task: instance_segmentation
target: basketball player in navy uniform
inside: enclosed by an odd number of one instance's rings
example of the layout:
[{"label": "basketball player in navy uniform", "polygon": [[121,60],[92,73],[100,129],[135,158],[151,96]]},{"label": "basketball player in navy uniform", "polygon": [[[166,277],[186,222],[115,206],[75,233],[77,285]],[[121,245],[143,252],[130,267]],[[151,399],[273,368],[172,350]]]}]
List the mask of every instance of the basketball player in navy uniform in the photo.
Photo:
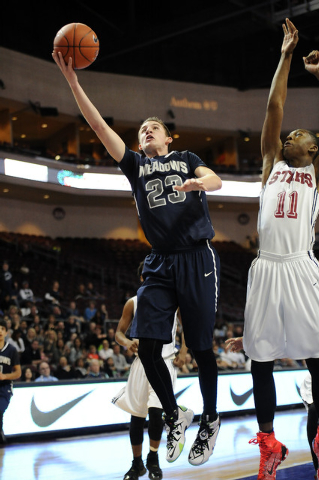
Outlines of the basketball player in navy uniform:
[{"label": "basketball player in navy uniform", "polygon": [[13,393],[13,380],[16,380],[21,377],[21,369],[19,355],[15,347],[4,340],[7,334],[7,325],[5,320],[1,319],[0,322],[0,444],[7,443],[3,431],[3,416],[8,406]]},{"label": "basketball player in navy uniform", "polygon": [[80,86],[70,58],[67,66],[60,53],[53,53],[53,57],[67,80],[83,115],[130,182],[141,224],[147,239],[152,246],[152,251],[145,260],[143,274],[144,282],[138,291],[138,305],[135,328],[130,334],[139,340],[139,355],[149,381],[163,406],[167,433],[167,460],[171,462],[177,459],[182,451],[185,440],[185,431],[192,421],[194,413],[189,409],[177,405],[169,372],[161,354],[163,345],[172,341],[171,334],[176,309],[180,308],[186,344],[192,350],[198,366],[200,387],[203,398],[203,413],[198,434],[189,454],[189,463],[199,465],[207,461],[213,450],[220,424],[216,409],[217,391],[217,367],[212,348],[213,331],[219,291],[219,258],[211,243],[214,233],[209,214],[205,191],[217,191],[222,185],[220,178],[196,155],[188,151],[181,152],[169,151],[173,139],[165,124],[156,117],[149,118],[142,123],[138,136],[140,153],[130,150],[123,141],[106,123]]},{"label": "basketball player in navy uniform", "polygon": [[[123,480],[136,480],[146,472],[142,458],[142,451],[144,431],[146,417],[149,416],[148,429],[150,450],[147,456],[146,465],[151,480],[160,480],[164,477],[159,464],[158,451],[161,441],[163,426],[162,417],[163,409],[158,398],[147,379],[144,369],[138,355],[138,339],[131,338],[127,333],[132,324],[137,307],[137,296],[133,296],[125,304],[116,331],[116,341],[136,356],[131,366],[127,383],[115,396],[111,401],[118,407],[131,414],[131,418],[129,431],[133,457],[132,465],[130,469],[124,476]],[[173,387],[175,387],[177,375],[177,368],[184,366],[187,349],[184,339],[179,352],[176,356],[175,340],[178,321],[181,321],[179,312],[176,312],[172,330],[172,342],[163,346],[162,354],[172,379]],[[138,268],[138,278],[143,282],[142,273],[144,262],[141,262]]]},{"label": "basketball player in navy uniform", "polygon": [[[257,437],[249,442],[260,445],[260,462],[258,480],[276,479],[276,468],[288,455],[288,448],[275,438],[273,424],[276,405],[276,394],[273,374],[274,360],[282,358],[305,359],[312,378],[313,400],[318,413],[319,407],[319,266],[312,249],[315,237],[314,226],[319,210],[318,193],[319,163],[317,138],[312,132],[305,129],[294,130],[282,142],[280,138],[284,106],[287,94],[287,84],[293,52],[298,42],[298,31],[288,18],[283,26],[284,34],[280,60],[271,85],[261,139],[261,147],[263,160],[262,185],[258,223],[259,242],[260,250],[249,270],[243,344],[246,355],[252,360],[251,364],[257,420],[259,425]],[[313,52],[304,58],[305,69],[319,78],[319,52]],[[314,450],[319,456],[319,434],[316,435]]]}]

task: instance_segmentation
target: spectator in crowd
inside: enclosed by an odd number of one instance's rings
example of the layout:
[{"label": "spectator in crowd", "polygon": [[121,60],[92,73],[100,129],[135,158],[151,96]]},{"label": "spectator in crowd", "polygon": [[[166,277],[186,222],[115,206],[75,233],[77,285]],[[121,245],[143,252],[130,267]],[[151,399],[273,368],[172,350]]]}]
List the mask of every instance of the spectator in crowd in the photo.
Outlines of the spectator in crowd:
[{"label": "spectator in crowd", "polygon": [[104,364],[104,370],[106,374],[107,374],[109,378],[118,378],[121,376],[119,371],[118,373],[112,356],[107,359]]},{"label": "spectator in crowd", "polygon": [[80,312],[78,308],[75,300],[71,300],[69,304],[69,306],[67,310],[67,315],[69,316],[73,316],[78,323],[80,323],[84,322],[84,319]]},{"label": "spectator in crowd", "polygon": [[110,347],[113,348],[113,347],[116,343],[115,336],[115,331],[113,327],[109,327],[107,331],[107,337],[106,337],[109,342]]},{"label": "spectator in crowd", "polygon": [[19,330],[21,331],[22,337],[24,339],[26,337],[28,329],[29,328],[28,325],[27,321],[23,318],[22,317]]},{"label": "spectator in crowd", "polygon": [[99,357],[96,346],[94,345],[90,345],[88,350],[87,359],[90,360],[95,359],[99,360]]},{"label": "spectator in crowd", "polygon": [[185,362],[179,370],[179,373],[184,374],[194,373],[198,371],[198,368],[195,360],[192,356],[190,352],[187,352],[185,358]]},{"label": "spectator in crowd", "polygon": [[21,354],[21,364],[24,365],[31,365],[38,366],[41,361],[42,361],[40,348],[39,343],[37,339],[34,339],[31,343],[31,344],[26,346],[25,350]]},{"label": "spectator in crowd", "polygon": [[87,372],[87,368],[86,370],[85,365],[84,358],[80,357],[76,360],[75,365],[75,378],[78,379],[82,379],[86,378]]},{"label": "spectator in crowd", "polygon": [[25,345],[22,336],[22,332],[18,329],[13,331],[11,337],[10,337],[7,339],[8,343],[9,343],[15,347],[19,354],[20,354],[25,351]]},{"label": "spectator in crowd", "polygon": [[50,363],[55,365],[58,363],[59,357],[58,351],[57,348],[57,335],[55,331],[56,330],[47,330],[49,331],[45,332],[43,346],[43,351],[45,355],[48,359]]},{"label": "spectator in crowd", "polygon": [[31,344],[37,337],[36,331],[33,327],[29,327],[27,331],[27,333],[25,337],[24,336],[24,340],[25,346],[26,348],[31,345]]},{"label": "spectator in crowd", "polygon": [[40,319],[39,311],[37,305],[33,304],[30,307],[30,312],[25,315],[25,317],[31,321],[31,325],[37,315]]},{"label": "spectator in crowd", "polygon": [[55,317],[57,321],[64,321],[67,317],[67,315],[63,310],[60,305],[53,305],[52,308],[52,313]]},{"label": "spectator in crowd", "polygon": [[90,345],[94,345],[97,347],[99,346],[100,342],[100,341],[97,334],[96,328],[97,326],[95,322],[91,321],[88,325],[89,329],[87,333],[84,336],[84,340],[86,348],[88,349]]},{"label": "spectator in crowd", "polygon": [[39,365],[38,371],[39,369],[39,375],[35,380],[35,382],[49,382],[58,381],[58,377],[57,379],[56,377],[51,375],[51,372],[49,363],[42,361]]},{"label": "spectator in crowd", "polygon": [[219,338],[224,339],[226,338],[227,326],[225,322],[223,322],[223,320],[219,318],[216,321],[214,329],[214,338],[217,339]]},{"label": "spectator in crowd", "polygon": [[10,273],[9,262],[5,260],[4,259],[2,266],[2,270],[0,276],[0,284],[1,298],[3,298],[8,295],[10,298],[16,300],[14,297],[13,292],[13,276],[11,272]]},{"label": "spectator in crowd", "polygon": [[80,326],[78,322],[76,320],[75,316],[71,315],[67,318],[67,319],[64,325],[65,325],[65,334],[67,338],[70,338],[71,335],[75,333],[76,334],[80,334]]},{"label": "spectator in crowd", "polygon": [[127,375],[130,369],[130,365],[127,362],[124,355],[122,354],[120,349],[120,345],[116,344],[113,347],[113,356],[112,356],[115,367],[117,371],[121,376],[125,376],[126,373]]},{"label": "spectator in crowd", "polygon": [[59,364],[55,372],[56,377],[60,380],[66,380],[75,379],[76,375],[73,367],[69,364],[67,359],[65,356],[61,356],[59,360]]},{"label": "spectator in crowd", "polygon": [[75,297],[75,300],[82,299],[87,299],[87,290],[85,286],[85,284],[81,283],[78,287],[78,291]]},{"label": "spectator in crowd", "polygon": [[21,317],[19,313],[14,313],[11,318],[12,322],[12,330],[15,330],[20,329],[21,323]]},{"label": "spectator in crowd", "polygon": [[51,312],[53,306],[57,306],[61,305],[62,299],[62,294],[60,291],[60,286],[58,281],[53,281],[51,289],[44,295],[45,300],[50,308]]},{"label": "spectator in crowd", "polygon": [[77,360],[81,358],[85,358],[86,356],[86,351],[83,346],[81,338],[77,337],[78,338],[75,338],[73,347],[71,347],[70,351],[69,360],[72,365],[76,364]]},{"label": "spectator in crowd", "polygon": [[86,322],[89,322],[93,320],[97,312],[96,304],[95,301],[91,300],[88,305],[85,309],[84,311],[84,315],[83,315]]},{"label": "spectator in crowd", "polygon": [[99,357],[104,361],[106,360],[113,355],[113,350],[109,345],[109,341],[106,339],[105,338],[100,346],[99,345],[98,351]]},{"label": "spectator in crowd", "polygon": [[29,366],[23,368],[22,371],[21,379],[19,379],[23,382],[28,383],[34,382],[35,378],[35,373],[33,369],[32,370]]},{"label": "spectator in crowd", "polygon": [[24,308],[29,310],[31,307],[31,305],[35,303],[35,297],[33,291],[29,286],[29,282],[25,279],[22,283],[22,287],[19,291],[18,299],[20,307],[20,308]]},{"label": "spectator in crowd", "polygon": [[102,299],[103,297],[96,289],[91,281],[87,283],[86,289],[86,293],[87,297],[94,299]]},{"label": "spectator in crowd", "polygon": [[101,367],[100,362],[98,359],[92,358],[89,362],[88,372],[86,378],[91,379],[105,379],[110,377],[105,373],[106,372],[101,371]]},{"label": "spectator in crowd", "polygon": [[0,291],[0,312],[3,317],[4,313],[8,311],[11,306],[15,305],[15,300],[11,298],[10,294],[7,293],[1,294],[1,288]]}]

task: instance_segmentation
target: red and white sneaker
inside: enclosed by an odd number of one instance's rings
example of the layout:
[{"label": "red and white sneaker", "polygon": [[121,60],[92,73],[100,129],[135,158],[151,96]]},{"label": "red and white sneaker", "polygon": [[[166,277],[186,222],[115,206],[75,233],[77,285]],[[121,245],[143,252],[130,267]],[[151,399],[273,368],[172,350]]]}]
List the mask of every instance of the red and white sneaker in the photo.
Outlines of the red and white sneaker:
[{"label": "red and white sneaker", "polygon": [[285,460],[289,452],[286,446],[280,442],[276,440],[274,433],[275,432],[269,433],[258,432],[256,437],[249,441],[250,444],[258,444],[260,451],[260,463],[258,475],[256,480],[275,480],[277,467]]},{"label": "red and white sneaker", "polygon": [[[312,446],[313,450],[317,457],[317,458],[319,462],[319,427],[318,427],[316,436],[313,441]],[[319,469],[318,467],[317,473],[317,477],[314,477],[318,479],[319,477]]]}]

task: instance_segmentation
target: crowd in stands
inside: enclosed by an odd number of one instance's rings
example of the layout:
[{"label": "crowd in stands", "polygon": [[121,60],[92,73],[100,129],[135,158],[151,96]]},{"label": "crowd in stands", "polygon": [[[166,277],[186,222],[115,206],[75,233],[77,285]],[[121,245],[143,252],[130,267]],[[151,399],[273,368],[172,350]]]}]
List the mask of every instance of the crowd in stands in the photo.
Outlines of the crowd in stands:
[{"label": "crowd in stands", "polygon": [[[34,291],[31,284],[33,277],[22,256],[21,263],[22,276],[15,276],[16,270],[11,271],[10,262],[4,260],[0,268],[0,316],[7,321],[8,329],[7,341],[13,344],[19,352],[23,372],[22,381],[50,381],[87,379],[124,378],[128,376],[134,356],[115,343],[115,327],[120,315],[109,318],[110,299],[100,293],[88,275],[87,281],[81,281],[71,297],[65,298],[66,282],[61,289],[60,278],[52,279],[50,287],[45,290]],[[231,310],[225,294],[229,275],[234,273],[227,269],[227,282],[223,284],[224,295],[221,299],[214,332],[213,348],[216,356],[219,371],[250,370],[250,361],[243,353],[225,352],[225,342],[228,338],[243,336],[243,309],[245,294],[245,275],[235,276],[236,290],[231,282],[233,304]],[[197,374],[197,365],[190,350],[185,365],[180,369],[179,374]],[[244,255],[239,256],[235,245],[230,242],[227,251],[227,258],[231,259],[233,266],[239,258],[242,266]],[[287,358],[276,361],[276,368],[295,368],[303,365]],[[124,289],[118,310],[120,313],[127,298],[135,294],[135,285],[131,284],[132,291]],[[179,350],[181,343],[181,326],[176,333],[176,349]],[[244,272],[248,270],[250,259],[249,255],[244,266]],[[128,264],[128,258],[122,250],[123,262]],[[221,262],[226,253],[220,248]],[[146,252],[143,249],[140,254],[143,259]]]}]

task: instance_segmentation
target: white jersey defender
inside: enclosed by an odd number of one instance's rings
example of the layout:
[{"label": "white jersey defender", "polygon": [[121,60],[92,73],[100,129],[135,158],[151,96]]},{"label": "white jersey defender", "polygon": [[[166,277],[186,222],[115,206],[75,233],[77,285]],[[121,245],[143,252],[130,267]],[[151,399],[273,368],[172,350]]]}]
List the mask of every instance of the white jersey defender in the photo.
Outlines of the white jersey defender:
[{"label": "white jersey defender", "polygon": [[258,226],[260,249],[257,259],[253,261],[249,271],[245,315],[244,348],[247,355],[252,359],[258,361],[269,361],[286,357],[296,359],[319,358],[319,321],[318,317],[319,305],[319,264],[313,253],[315,234],[314,229],[319,210],[318,197],[314,166],[310,165],[302,168],[291,168],[284,160],[276,163],[261,193]]},{"label": "white jersey defender", "polygon": [[[112,403],[119,407],[121,409],[137,417],[146,418],[148,414],[148,408],[152,407],[163,408],[157,396],[149,383],[143,366],[138,356],[135,359],[132,363],[128,379],[126,384],[112,400]],[[176,313],[172,331],[172,337],[173,341],[169,344],[163,344],[162,355],[170,373],[172,379],[173,389],[175,385],[177,376],[177,368],[174,366],[173,361],[175,357],[175,339],[178,319]],[[137,307],[137,296],[132,298],[134,303],[134,315]]]}]

